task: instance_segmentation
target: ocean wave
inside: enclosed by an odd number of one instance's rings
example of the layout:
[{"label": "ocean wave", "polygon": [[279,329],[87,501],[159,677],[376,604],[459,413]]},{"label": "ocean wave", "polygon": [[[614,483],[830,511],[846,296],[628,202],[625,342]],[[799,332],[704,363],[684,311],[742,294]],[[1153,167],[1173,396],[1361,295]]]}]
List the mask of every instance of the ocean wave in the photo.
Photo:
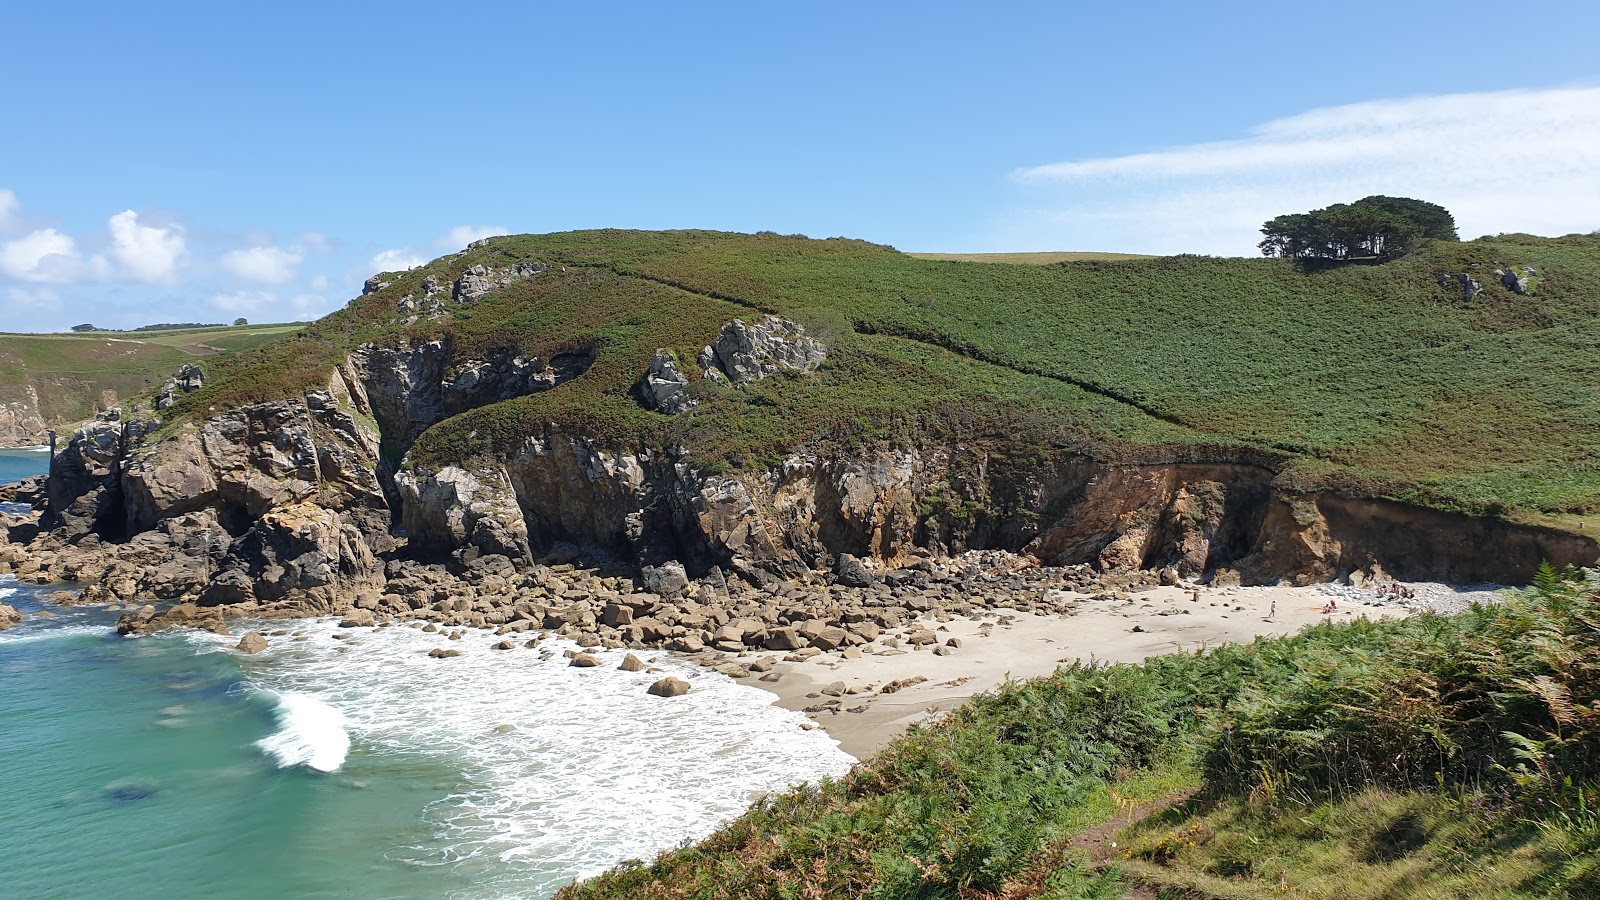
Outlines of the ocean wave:
[{"label": "ocean wave", "polygon": [[338,771],[344,763],[350,746],[350,738],[345,729],[345,718],[340,711],[317,697],[301,693],[290,692],[277,695],[275,714],[280,729],[255,744],[282,768],[304,765],[315,770],[328,773]]},{"label": "ocean wave", "polygon": [[[754,797],[798,783],[846,773],[854,760],[823,732],[804,730],[805,717],[772,705],[772,695],[663,654],[643,652],[653,671],[629,673],[616,668],[626,651],[590,649],[605,665],[573,669],[560,652],[574,644],[550,638],[537,650],[495,651],[490,646],[502,638],[469,628],[461,641],[407,627],[349,631],[350,640],[334,641],[335,621],[300,621],[264,653],[241,661],[252,686],[316,698],[343,715],[345,728],[367,749],[442,757],[463,771],[467,787],[428,808],[437,831],[433,842],[396,852],[414,864],[462,866],[485,896],[530,892],[542,894],[569,880],[703,836],[746,810]],[[688,679],[694,690],[672,700],[648,696],[645,688],[666,673]],[[201,634],[191,638],[219,651],[229,646],[223,638]],[[436,646],[461,650],[461,656],[442,660],[426,656]]]},{"label": "ocean wave", "polygon": [[104,636],[114,633],[116,628],[108,626],[78,625],[54,625],[44,628],[28,628],[20,626],[9,631],[0,633],[0,646],[47,641],[64,640],[85,635]]}]

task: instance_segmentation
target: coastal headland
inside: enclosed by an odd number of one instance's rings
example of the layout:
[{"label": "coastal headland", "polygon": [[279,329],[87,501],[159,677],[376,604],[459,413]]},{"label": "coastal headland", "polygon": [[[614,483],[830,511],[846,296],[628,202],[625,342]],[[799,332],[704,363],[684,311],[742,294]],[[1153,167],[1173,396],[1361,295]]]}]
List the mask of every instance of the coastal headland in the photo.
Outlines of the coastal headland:
[{"label": "coastal headland", "polygon": [[[1106,718],[1107,734],[1148,713],[1158,734],[1191,735],[1226,703],[1248,703],[1253,670],[1296,684],[1277,647],[1368,641],[1364,654],[1390,653],[1384,634],[1427,635],[1396,621],[1418,611],[1455,611],[1492,598],[1488,587],[1543,579],[1560,615],[1558,580],[1596,563],[1600,476],[1589,458],[1599,378],[1573,342],[1599,336],[1600,237],[1437,240],[1394,262],[1308,271],[1287,260],[1074,259],[1037,266],[919,258],[866,242],[716,232],[600,232],[492,238],[413,270],[376,275],[345,309],[279,339],[191,364],[74,429],[40,477],[0,490],[0,549],[0,571],[32,584],[62,583],[55,604],[100,604],[119,612],[122,635],[191,627],[236,635],[241,654],[271,646],[274,628],[238,634],[241,620],[332,616],[340,629],[414,628],[436,637],[423,662],[448,669],[468,639],[515,660],[559,634],[575,669],[616,664],[644,673],[665,652],[765,690],[868,763],[828,796],[839,802],[941,733],[1023,698],[1077,703],[1098,679],[1179,679],[1186,666],[1209,672]],[[1104,739],[1107,760],[1139,745],[1138,765],[1085,762],[1082,785],[1123,784],[1168,751],[1144,737]],[[1012,771],[973,761],[1007,742],[982,738],[956,766]],[[695,685],[669,676],[648,686],[666,704]],[[1449,628],[1490,628],[1480,606]],[[1146,662],[1137,675],[1085,664]],[[883,879],[934,879],[897,868]]]}]

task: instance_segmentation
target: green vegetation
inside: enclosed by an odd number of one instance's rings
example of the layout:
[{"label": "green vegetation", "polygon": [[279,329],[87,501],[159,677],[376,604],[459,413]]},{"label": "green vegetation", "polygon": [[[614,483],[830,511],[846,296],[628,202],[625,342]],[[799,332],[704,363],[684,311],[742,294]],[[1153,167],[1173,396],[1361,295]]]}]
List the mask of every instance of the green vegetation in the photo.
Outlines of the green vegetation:
[{"label": "green vegetation", "polygon": [[[1304,272],[1289,260],[1180,257],[1009,266],[922,259],[861,241],[702,232],[596,231],[502,238],[405,274],[288,340],[217,362],[219,377],[179,407],[186,416],[324,385],[332,367],[360,343],[448,338],[456,361],[498,350],[545,356],[575,348],[596,354],[589,373],[553,391],[476,409],[424,434],[412,458],[425,463],[503,452],[546,423],[582,430],[616,447],[683,445],[706,466],[752,465],[808,441],[886,436],[922,440],[1001,435],[1118,459],[1243,458],[1270,466],[1288,488],[1342,490],[1465,512],[1498,514],[1575,528],[1600,508],[1600,235],[1548,239],[1511,235],[1465,243],[1434,241],[1394,263]],[[708,403],[672,419],[642,410],[630,395],[657,347],[690,361],[727,320],[767,312],[794,318],[830,345],[829,362],[817,377],[772,379],[742,391],[696,382],[689,390]],[[396,304],[430,276],[446,287],[470,265],[502,266],[527,260],[544,264],[545,272],[465,307],[451,303],[452,318],[405,325]],[[1515,295],[1489,274],[1507,266],[1536,267],[1542,279],[1535,295]],[[1439,275],[1477,271],[1485,290],[1470,304]]]},{"label": "green vegetation", "polygon": [[1141,254],[1063,251],[1046,251],[1041,252],[989,253],[908,253],[907,255],[921,259],[973,262],[981,262],[1038,265],[1091,260],[1106,261],[1141,259],[1150,259],[1155,257]]},{"label": "green vegetation", "polygon": [[[1131,882],[1194,898],[1600,897],[1600,574],[1568,572],[1499,605],[1444,617],[1318,626],[1293,637],[1116,667],[1076,666],[975,699],[939,722],[915,729],[842,779],[769,797],[708,839],[566,889],[563,898],[1033,897],[1121,897]],[[1118,815],[1165,795],[1171,807],[1118,829]],[[1085,842],[1080,833],[1097,824],[1104,841]]]},{"label": "green vegetation", "polygon": [[1258,246],[1265,256],[1295,259],[1303,265],[1364,259],[1385,262],[1398,258],[1413,250],[1419,241],[1425,239],[1456,241],[1458,237],[1453,217],[1443,207],[1422,201],[1374,195],[1350,204],[1339,204],[1305,213],[1279,216],[1265,223],[1261,230],[1265,238]]},{"label": "green vegetation", "polygon": [[164,328],[131,332],[77,331],[71,334],[0,334],[0,404],[22,400],[30,384],[38,395],[41,414],[50,422],[68,425],[92,417],[98,407],[141,394],[159,386],[185,364],[199,362],[209,370],[213,359],[221,355],[262,347],[303,327],[297,324],[244,327],[213,326]]}]

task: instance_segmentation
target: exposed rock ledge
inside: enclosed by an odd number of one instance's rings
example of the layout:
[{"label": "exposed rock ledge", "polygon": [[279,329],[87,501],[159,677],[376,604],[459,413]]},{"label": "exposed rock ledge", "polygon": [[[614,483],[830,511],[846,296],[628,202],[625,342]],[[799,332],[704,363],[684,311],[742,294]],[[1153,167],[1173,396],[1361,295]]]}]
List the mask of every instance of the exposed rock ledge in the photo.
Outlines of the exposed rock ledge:
[{"label": "exposed rock ledge", "polygon": [[[1376,568],[1404,580],[1525,582],[1540,563],[1592,565],[1600,547],[1584,536],[1332,494],[1306,495],[1281,490],[1263,460],[1220,457],[1210,462],[1109,464],[1069,450],[1011,446],[1003,440],[927,440],[921,444],[800,449],[765,471],[710,472],[672,448],[619,450],[546,425],[505,456],[435,469],[405,465],[403,456],[427,427],[468,408],[557,386],[586,372],[593,354],[455,360],[442,342],[404,346],[363,348],[338,367],[322,389],[281,401],[248,406],[156,436],[153,422],[108,414],[79,430],[55,458],[38,520],[5,523],[0,565],[26,579],[86,581],[89,599],[119,602],[153,597],[259,616],[342,613],[354,607],[401,612],[451,599],[409,565],[446,564],[455,577],[492,561],[486,581],[529,603],[568,598],[520,594],[557,544],[581,545],[627,569],[630,587],[672,603],[708,583],[730,589],[822,591],[868,589],[876,575],[979,549],[1020,553],[1046,568],[1127,577],[1141,570],[1171,570],[1174,578],[1312,582]],[[770,318],[754,325],[730,322],[703,356],[729,382],[818,367],[827,351],[794,324]],[[488,613],[474,600],[447,615]]]}]

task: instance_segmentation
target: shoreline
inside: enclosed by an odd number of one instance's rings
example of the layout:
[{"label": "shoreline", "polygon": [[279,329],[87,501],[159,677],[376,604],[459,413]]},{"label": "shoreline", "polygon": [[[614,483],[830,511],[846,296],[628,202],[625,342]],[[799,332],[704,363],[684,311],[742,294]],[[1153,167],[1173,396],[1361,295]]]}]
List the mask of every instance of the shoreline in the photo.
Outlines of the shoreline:
[{"label": "shoreline", "polygon": [[[775,705],[805,714],[856,759],[865,759],[918,723],[928,721],[1011,679],[1023,680],[1046,676],[1076,661],[1135,665],[1151,657],[1292,634],[1319,623],[1406,617],[1431,607],[1446,611],[1464,608],[1487,592],[1470,586],[1426,585],[1416,604],[1378,603],[1374,594],[1334,583],[1300,587],[1157,587],[1135,592],[1126,599],[1100,599],[1081,594],[1074,614],[1046,615],[994,607],[976,616],[924,617],[920,622],[938,635],[941,646],[952,637],[960,643],[949,655],[937,655],[928,647],[869,648],[854,659],[822,654],[805,661],[776,661],[767,677],[740,680],[773,694]],[[1339,606],[1331,615],[1321,611],[1331,597]],[[901,683],[887,695],[884,686]],[[1277,615],[1267,616],[1276,601]],[[1368,601],[1350,599],[1364,593]]]}]

